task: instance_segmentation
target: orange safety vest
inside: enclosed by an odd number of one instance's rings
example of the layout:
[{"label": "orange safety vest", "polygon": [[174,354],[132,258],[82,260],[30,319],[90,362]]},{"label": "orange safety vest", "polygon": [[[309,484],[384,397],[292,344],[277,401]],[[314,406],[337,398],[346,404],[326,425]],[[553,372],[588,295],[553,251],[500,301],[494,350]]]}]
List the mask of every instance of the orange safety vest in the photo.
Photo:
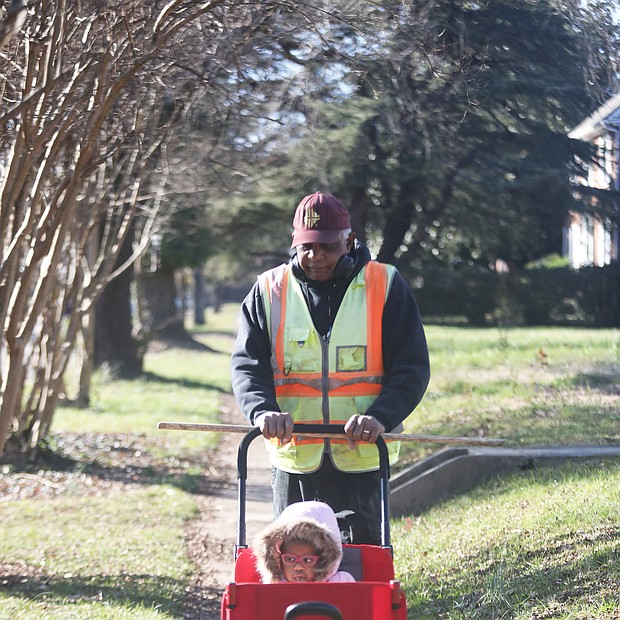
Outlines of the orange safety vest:
[{"label": "orange safety vest", "polygon": [[[259,276],[260,289],[266,313],[271,345],[271,361],[277,400],[281,410],[290,413],[295,422],[344,424],[353,414],[364,414],[381,390],[384,377],[382,346],[382,314],[395,268],[371,260],[353,279],[345,293],[328,338],[322,338],[316,331],[299,282],[292,274],[291,265],[282,265]],[[377,449],[373,444],[358,443],[354,451],[349,449],[346,439],[325,439],[295,436],[289,444],[280,447],[276,439],[268,442],[270,461],[277,468],[294,473],[309,473],[319,468],[326,453],[330,454],[334,464],[340,471],[359,472],[376,470],[379,466]],[[399,442],[388,441],[390,463],[397,462]]]}]

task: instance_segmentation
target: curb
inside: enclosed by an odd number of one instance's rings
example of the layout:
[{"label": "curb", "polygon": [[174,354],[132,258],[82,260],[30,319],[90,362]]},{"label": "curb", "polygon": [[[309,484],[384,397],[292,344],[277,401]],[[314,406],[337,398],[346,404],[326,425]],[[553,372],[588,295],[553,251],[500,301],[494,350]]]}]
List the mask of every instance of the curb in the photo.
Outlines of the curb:
[{"label": "curb", "polygon": [[418,515],[435,505],[445,500],[464,493],[494,475],[505,471],[557,465],[569,460],[578,460],[589,461],[604,458],[620,458],[620,447],[557,447],[522,449],[492,448],[446,448],[418,462],[391,478],[390,483],[390,511],[391,519],[409,515]]}]

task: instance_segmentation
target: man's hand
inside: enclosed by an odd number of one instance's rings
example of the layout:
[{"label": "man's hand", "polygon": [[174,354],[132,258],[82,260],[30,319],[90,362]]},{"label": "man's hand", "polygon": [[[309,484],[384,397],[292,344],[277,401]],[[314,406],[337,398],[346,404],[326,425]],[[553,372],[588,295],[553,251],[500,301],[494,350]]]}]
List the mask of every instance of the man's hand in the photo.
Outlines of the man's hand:
[{"label": "man's hand", "polygon": [[385,432],[385,428],[375,417],[368,415],[356,415],[351,417],[345,425],[344,429],[347,436],[350,450],[355,450],[357,442],[375,443],[378,436]]},{"label": "man's hand", "polygon": [[293,434],[294,423],[289,413],[281,412],[267,412],[260,415],[256,420],[256,424],[260,429],[265,439],[277,438],[280,445],[284,445],[290,442]]}]

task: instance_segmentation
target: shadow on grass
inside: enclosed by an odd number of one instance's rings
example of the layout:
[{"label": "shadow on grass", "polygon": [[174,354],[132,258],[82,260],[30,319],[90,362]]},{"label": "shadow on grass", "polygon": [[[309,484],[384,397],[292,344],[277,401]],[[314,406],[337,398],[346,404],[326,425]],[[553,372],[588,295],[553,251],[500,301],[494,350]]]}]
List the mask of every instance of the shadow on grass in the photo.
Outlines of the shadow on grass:
[{"label": "shadow on grass", "polygon": [[191,331],[191,335],[206,336],[221,336],[225,337],[236,338],[237,332],[233,330],[217,330],[205,328],[203,329],[194,327]]},{"label": "shadow on grass", "polygon": [[89,477],[95,490],[102,484],[115,483],[125,485],[153,486],[168,485],[191,494],[210,496],[228,492],[233,485],[226,477],[226,472],[220,477],[203,473],[212,464],[208,452],[201,453],[193,458],[186,455],[172,463],[169,459],[156,459],[148,455],[148,447],[140,444],[118,444],[104,436],[92,435],[68,437],[62,434],[59,444],[51,443],[38,449],[35,457],[27,457],[22,453],[5,453],[1,462],[11,468],[9,474],[13,479],[28,478],[36,485],[52,474],[53,487],[66,492],[79,492],[85,476]]},{"label": "shadow on grass", "polygon": [[584,373],[578,373],[571,378],[571,383],[574,387],[578,387],[609,394],[620,394],[620,376],[618,366],[611,366],[607,372],[605,369]]},{"label": "shadow on grass", "polygon": [[227,394],[231,392],[219,386],[191,379],[182,379],[172,378],[157,374],[150,371],[146,371],[137,378],[141,380],[145,380],[149,382],[158,383],[166,385],[173,385],[186,388],[211,390]]},{"label": "shadow on grass", "polygon": [[[513,617],[519,613],[537,611],[544,614],[539,617],[558,617],[580,608],[586,615],[590,609],[592,615],[579,616],[595,619],[615,616],[601,615],[600,610],[617,609],[620,604],[620,596],[617,586],[620,575],[620,531],[616,528],[604,528],[599,531],[559,536],[555,541],[544,541],[544,546],[506,561],[493,561],[504,556],[503,550],[492,549],[463,560],[463,566],[473,567],[452,572],[445,579],[433,573],[435,580],[441,582],[441,589],[435,584],[405,584],[409,615],[421,619],[441,617],[458,609],[459,615],[454,617],[488,619]],[[416,597],[416,590],[431,593],[424,597]],[[594,553],[588,549],[595,542],[599,549]],[[443,592],[435,597],[433,591]],[[476,570],[475,566],[487,566]],[[545,615],[552,610],[553,616]]]},{"label": "shadow on grass", "polygon": [[[186,583],[173,578],[143,574],[97,575],[81,577],[76,575],[66,578],[55,575],[49,575],[36,571],[31,575],[29,570],[14,571],[0,564],[0,593],[16,598],[35,600],[39,603],[58,606],[69,605],[75,610],[86,605],[108,607],[113,605],[130,609],[139,606],[149,609],[154,609],[178,618],[184,617],[183,608],[187,599],[185,592]],[[220,595],[219,589],[206,587],[197,595],[198,601],[192,601],[192,607],[208,607],[208,600]]]},{"label": "shadow on grass", "polygon": [[591,479],[593,466],[602,471],[614,469],[620,465],[620,457],[608,457],[602,458],[592,457],[578,460],[568,460],[564,462],[557,462],[551,465],[527,463],[515,470],[494,474],[481,484],[467,492],[467,501],[478,502],[484,502],[489,496],[498,497],[513,493],[515,484],[526,487],[533,484],[537,487],[545,486],[568,485],[576,486]]},{"label": "shadow on grass", "polygon": [[174,349],[190,350],[195,351],[217,353],[222,353],[208,345],[195,339],[193,335],[200,335],[200,332],[195,332],[190,333],[184,330],[174,329],[170,331],[163,331],[159,333],[150,346],[154,349],[160,352],[163,350]]}]

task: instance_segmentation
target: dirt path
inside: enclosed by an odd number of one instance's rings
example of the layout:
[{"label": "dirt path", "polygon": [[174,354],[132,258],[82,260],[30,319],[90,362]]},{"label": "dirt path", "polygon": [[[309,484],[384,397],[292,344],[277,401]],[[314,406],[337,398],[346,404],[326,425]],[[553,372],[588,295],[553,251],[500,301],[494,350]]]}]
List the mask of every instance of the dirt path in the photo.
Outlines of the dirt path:
[{"label": "dirt path", "polygon": [[[189,557],[196,566],[196,571],[188,588],[184,617],[193,620],[220,620],[220,602],[223,590],[232,577],[234,565],[233,556],[236,539],[238,502],[237,497],[236,470],[237,448],[243,436],[239,434],[226,434],[221,437],[220,446],[217,452],[217,460],[206,481],[205,491],[199,500],[201,512],[200,518],[190,524],[186,535]],[[271,504],[270,469],[262,439],[257,439],[251,443],[248,455],[248,470],[246,516],[247,536],[248,541],[259,530],[272,520]],[[227,398],[226,423],[247,424],[236,408],[233,398]]]}]

